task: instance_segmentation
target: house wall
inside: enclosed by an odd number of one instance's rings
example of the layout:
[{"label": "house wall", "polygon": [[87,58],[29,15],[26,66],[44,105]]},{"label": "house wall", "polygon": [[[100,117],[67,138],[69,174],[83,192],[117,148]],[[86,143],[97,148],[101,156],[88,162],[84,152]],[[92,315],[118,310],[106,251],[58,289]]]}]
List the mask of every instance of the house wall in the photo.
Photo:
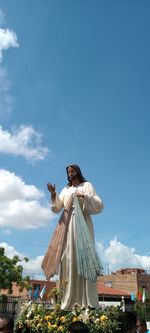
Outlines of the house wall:
[{"label": "house wall", "polygon": [[112,288],[114,288],[130,292],[131,293],[133,293],[134,291],[135,296],[137,295],[139,288],[143,288],[144,287],[147,293],[149,300],[150,298],[150,275],[145,272],[144,270],[136,269],[131,270],[127,269],[129,270],[121,270],[109,275],[100,276],[98,279],[98,281],[110,286],[110,284]]}]

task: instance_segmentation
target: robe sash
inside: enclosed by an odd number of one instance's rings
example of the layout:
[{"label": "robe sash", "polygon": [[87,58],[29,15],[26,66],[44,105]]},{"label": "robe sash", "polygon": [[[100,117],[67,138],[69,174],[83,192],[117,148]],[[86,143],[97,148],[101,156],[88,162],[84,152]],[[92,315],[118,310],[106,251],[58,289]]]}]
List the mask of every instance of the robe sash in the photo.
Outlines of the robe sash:
[{"label": "robe sash", "polygon": [[102,264],[96,250],[94,242],[92,238],[81,209],[76,195],[74,195],[74,205],[76,233],[76,247],[77,267],[77,271],[79,275],[93,282],[96,282],[97,278],[97,276],[101,275],[103,269]]},{"label": "robe sash", "polygon": [[70,218],[70,214],[72,202],[72,197],[71,197],[68,202],[66,207],[63,211],[60,218],[52,237],[46,253],[44,256],[41,266],[43,270],[47,280],[48,280],[55,275],[57,275],[59,271],[59,266],[64,247],[66,240],[66,236],[69,222]]}]

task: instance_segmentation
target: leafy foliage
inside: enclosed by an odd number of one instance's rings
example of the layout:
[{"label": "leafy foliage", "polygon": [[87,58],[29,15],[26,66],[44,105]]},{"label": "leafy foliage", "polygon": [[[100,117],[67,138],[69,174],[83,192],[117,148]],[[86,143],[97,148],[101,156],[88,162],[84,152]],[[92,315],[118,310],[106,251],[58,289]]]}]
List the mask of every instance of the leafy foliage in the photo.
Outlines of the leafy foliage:
[{"label": "leafy foliage", "polygon": [[[28,287],[28,283],[30,278],[27,275],[24,279],[22,275],[23,273],[23,268],[21,264],[18,264],[22,261],[16,254],[12,259],[7,257],[5,254],[5,249],[2,247],[0,247],[0,289],[8,289],[9,293],[12,293],[12,286],[13,282],[15,282],[20,286],[20,290],[24,289],[22,288],[24,287]],[[25,261],[29,260],[27,259],[29,258],[24,258]]]},{"label": "leafy foliage", "polygon": [[47,333],[66,333],[69,325],[74,321],[81,320],[88,326],[90,333],[123,333],[122,326],[123,318],[124,314],[119,307],[108,307],[104,309],[90,309],[92,308],[85,309],[78,306],[74,307],[72,311],[65,311],[60,309],[60,305],[56,305],[54,309],[48,309],[42,304],[33,304],[25,303],[22,307],[20,314],[17,318],[16,325],[16,333],[28,333],[26,332],[34,333],[40,333],[38,332]]},{"label": "leafy foliage", "polygon": [[142,317],[144,320],[149,321],[150,321],[150,304],[148,302],[142,303],[142,301],[136,301],[134,307],[135,312],[136,310],[137,316]]}]

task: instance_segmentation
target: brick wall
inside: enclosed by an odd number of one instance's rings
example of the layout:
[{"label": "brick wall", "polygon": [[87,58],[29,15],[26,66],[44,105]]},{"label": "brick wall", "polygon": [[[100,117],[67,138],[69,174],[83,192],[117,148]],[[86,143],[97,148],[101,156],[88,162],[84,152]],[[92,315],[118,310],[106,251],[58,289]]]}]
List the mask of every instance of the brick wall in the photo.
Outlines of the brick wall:
[{"label": "brick wall", "polygon": [[112,288],[114,288],[130,292],[130,293],[134,292],[135,296],[136,296],[140,287],[144,287],[148,295],[149,300],[150,298],[150,275],[145,272],[145,274],[143,270],[131,271],[131,270],[127,273],[124,271],[122,274],[120,270],[120,274],[119,271],[110,275],[99,276],[98,281],[103,283],[107,285],[111,285]]}]

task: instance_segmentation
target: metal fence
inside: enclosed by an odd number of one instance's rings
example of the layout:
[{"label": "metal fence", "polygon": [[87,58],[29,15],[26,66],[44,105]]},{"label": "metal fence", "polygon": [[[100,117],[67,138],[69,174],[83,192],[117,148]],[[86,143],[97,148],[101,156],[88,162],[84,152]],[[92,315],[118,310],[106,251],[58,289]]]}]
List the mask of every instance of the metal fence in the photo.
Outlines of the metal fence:
[{"label": "metal fence", "polygon": [[[6,314],[11,317],[16,318],[18,314],[20,311],[21,307],[24,302],[28,302],[26,301],[28,300],[21,297],[14,297],[2,295],[0,295],[0,314]],[[49,302],[41,302],[41,300],[33,301],[33,300],[30,302],[37,304],[42,304],[48,309],[52,309],[53,307],[53,305]]]},{"label": "metal fence", "polygon": [[0,314],[4,314],[6,313],[11,317],[15,317],[17,313],[18,309],[19,299],[15,297],[6,296],[2,295],[1,297],[0,295]]}]

